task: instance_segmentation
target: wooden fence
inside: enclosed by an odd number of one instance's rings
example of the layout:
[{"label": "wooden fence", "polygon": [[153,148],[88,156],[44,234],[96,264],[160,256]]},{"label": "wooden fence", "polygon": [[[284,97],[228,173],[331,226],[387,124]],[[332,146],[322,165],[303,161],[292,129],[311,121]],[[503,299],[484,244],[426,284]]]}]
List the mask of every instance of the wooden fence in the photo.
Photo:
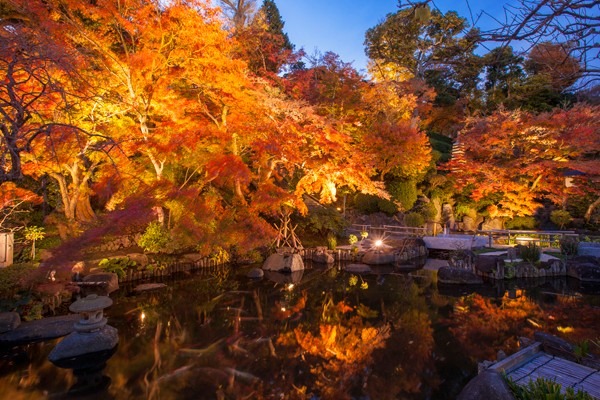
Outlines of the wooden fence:
[{"label": "wooden fence", "polygon": [[147,279],[153,279],[172,276],[182,273],[186,273],[194,271],[198,271],[197,274],[209,276],[222,270],[226,267],[227,264],[210,258],[204,258],[196,261],[171,262],[160,266],[153,267],[149,269],[138,270],[134,268],[126,270],[126,275],[120,279],[120,282],[130,282]]},{"label": "wooden fence", "polygon": [[421,237],[426,235],[426,228],[401,226],[395,225],[385,225],[377,226],[362,224],[352,224],[346,231],[356,233],[367,232],[370,237]]},{"label": "wooden fence", "polygon": [[534,243],[541,247],[547,247],[560,248],[560,241],[566,238],[578,239],[580,235],[572,231],[543,231],[521,230],[478,230],[476,234],[487,235],[489,239],[488,244],[491,248],[493,244],[506,245],[525,244]]}]

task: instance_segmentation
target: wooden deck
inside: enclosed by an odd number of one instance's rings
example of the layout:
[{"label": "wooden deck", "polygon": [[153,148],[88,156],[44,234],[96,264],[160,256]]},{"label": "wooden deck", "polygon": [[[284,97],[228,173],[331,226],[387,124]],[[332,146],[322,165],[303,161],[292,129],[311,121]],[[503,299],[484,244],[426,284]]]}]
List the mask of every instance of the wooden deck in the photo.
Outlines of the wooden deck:
[{"label": "wooden deck", "polygon": [[527,385],[530,380],[534,381],[539,378],[553,380],[564,388],[571,387],[576,391],[581,390],[586,392],[596,399],[600,399],[600,371],[546,353],[542,351],[540,343],[535,343],[510,356],[503,360],[493,364],[490,368],[500,372],[504,372],[510,378],[518,384],[523,386]]}]

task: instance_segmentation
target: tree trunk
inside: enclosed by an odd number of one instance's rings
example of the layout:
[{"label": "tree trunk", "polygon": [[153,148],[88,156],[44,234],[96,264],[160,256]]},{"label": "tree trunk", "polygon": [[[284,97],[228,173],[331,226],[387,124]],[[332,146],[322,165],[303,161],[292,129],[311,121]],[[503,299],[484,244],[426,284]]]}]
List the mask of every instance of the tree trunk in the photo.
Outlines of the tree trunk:
[{"label": "tree trunk", "polygon": [[75,217],[77,221],[83,222],[87,222],[91,221],[95,218],[95,214],[91,206],[89,194],[80,194],[76,202],[75,213]]},{"label": "tree trunk", "polygon": [[600,197],[593,202],[589,205],[584,216],[584,219],[588,222],[590,221],[592,214],[596,207],[600,205]]}]

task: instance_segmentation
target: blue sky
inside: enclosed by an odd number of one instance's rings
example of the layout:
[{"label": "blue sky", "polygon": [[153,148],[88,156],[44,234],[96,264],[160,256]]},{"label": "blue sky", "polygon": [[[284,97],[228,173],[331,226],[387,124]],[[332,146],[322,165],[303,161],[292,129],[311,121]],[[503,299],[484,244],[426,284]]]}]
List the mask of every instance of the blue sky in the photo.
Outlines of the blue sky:
[{"label": "blue sky", "polygon": [[[354,67],[360,71],[366,69],[367,59],[364,53],[364,35],[366,30],[374,26],[383,20],[387,14],[397,11],[397,0],[275,0],[285,24],[285,29],[292,43],[296,45],[296,49],[303,48],[309,56],[317,50],[321,52],[332,51],[339,55],[344,62],[352,62]],[[503,15],[503,5],[508,2],[504,0],[469,0],[474,19],[483,10],[502,19]],[[471,21],[470,15],[466,0],[436,0],[435,4],[444,12],[452,10]],[[481,28],[490,27],[495,22],[488,16],[482,16],[477,25]]]}]

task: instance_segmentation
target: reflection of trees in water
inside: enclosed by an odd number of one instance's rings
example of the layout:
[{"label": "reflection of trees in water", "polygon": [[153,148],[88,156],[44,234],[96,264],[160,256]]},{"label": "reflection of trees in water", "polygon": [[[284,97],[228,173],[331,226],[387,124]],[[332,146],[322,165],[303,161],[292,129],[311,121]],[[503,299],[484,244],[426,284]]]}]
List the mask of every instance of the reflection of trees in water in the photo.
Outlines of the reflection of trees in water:
[{"label": "reflection of trees in water", "polygon": [[[76,380],[71,370],[58,368],[47,360],[47,353],[56,345],[56,341],[40,343],[34,343],[27,345],[25,349],[15,348],[11,350],[3,349],[2,357],[0,357],[0,385],[2,398],[15,400],[26,399],[39,399],[46,398],[46,390],[53,392],[65,392],[74,384]],[[12,375],[3,375],[10,371],[14,371]],[[7,357],[11,353],[12,358]],[[46,389],[41,391],[40,387]]]},{"label": "reflection of trees in water", "polygon": [[[371,367],[373,361],[372,354],[374,350],[385,346],[385,342],[389,335],[389,324],[383,323],[375,326],[357,313],[359,309],[351,306],[343,300],[335,302],[331,293],[326,293],[321,308],[321,320],[316,324],[303,324],[280,336],[278,343],[284,346],[296,347],[296,356],[302,358],[308,365],[310,372],[314,378],[312,387],[324,398],[350,398],[348,392],[357,386],[361,386],[368,375],[364,372]],[[363,306],[360,310],[366,315],[373,315],[373,311]]]},{"label": "reflection of trees in water", "polygon": [[134,303],[124,298],[110,311],[116,318],[111,318],[123,337],[119,350],[109,362],[106,373],[114,380],[109,392],[117,399],[133,398],[196,399],[200,395],[208,399],[269,398],[304,399],[313,395],[324,399],[363,396],[380,399],[416,396],[423,391],[422,386],[435,387],[438,380],[432,355],[433,342],[431,318],[437,313],[426,305],[430,298],[445,306],[443,299],[436,295],[428,278],[419,277],[419,286],[408,276],[392,276],[382,279],[372,276],[352,280],[349,274],[332,269],[327,271],[307,271],[302,281],[294,284],[263,281],[246,285],[228,277],[180,282],[161,291],[137,296]]},{"label": "reflection of trees in water", "polygon": [[518,351],[518,337],[533,338],[534,331],[541,331],[559,336],[573,343],[597,339],[600,331],[600,309],[586,303],[585,298],[575,298],[571,296],[553,295],[552,304],[537,304],[520,290],[514,293],[509,292],[501,299],[489,299],[476,294],[462,298],[454,305],[454,312],[449,321],[451,331],[464,350],[476,361],[495,359],[497,350],[503,350],[508,354]]}]

